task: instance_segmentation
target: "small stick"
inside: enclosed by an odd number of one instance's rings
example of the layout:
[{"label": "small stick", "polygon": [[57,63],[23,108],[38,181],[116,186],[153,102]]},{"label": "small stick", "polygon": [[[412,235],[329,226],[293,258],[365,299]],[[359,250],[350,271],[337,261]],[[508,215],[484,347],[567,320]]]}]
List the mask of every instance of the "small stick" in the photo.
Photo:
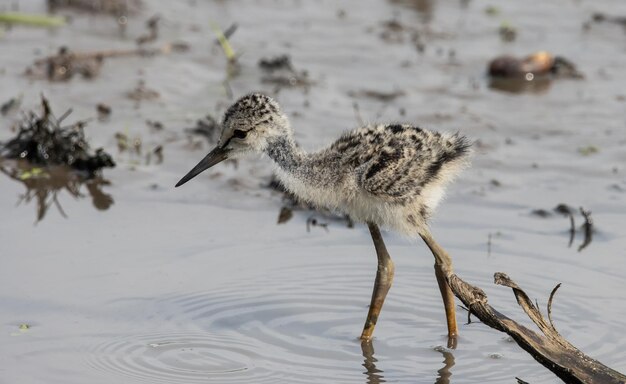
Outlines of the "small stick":
[{"label": "small stick", "polygon": [[560,287],[562,283],[558,283],[554,288],[551,293],[549,297],[549,300],[547,306],[548,317],[550,324],[554,330],[554,331],[558,333],[553,323],[552,317],[551,316],[551,312],[553,299],[557,291]]}]

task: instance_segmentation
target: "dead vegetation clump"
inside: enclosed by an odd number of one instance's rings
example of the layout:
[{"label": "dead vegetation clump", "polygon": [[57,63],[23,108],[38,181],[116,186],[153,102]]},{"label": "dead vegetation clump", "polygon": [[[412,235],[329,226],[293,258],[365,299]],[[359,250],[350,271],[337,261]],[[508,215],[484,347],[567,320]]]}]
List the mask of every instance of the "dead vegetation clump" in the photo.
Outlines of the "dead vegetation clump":
[{"label": "dead vegetation clump", "polygon": [[84,171],[89,178],[104,167],[114,167],[115,164],[111,156],[102,149],[97,149],[93,154],[85,137],[83,129],[86,124],[84,120],[65,126],[61,125],[63,121],[71,113],[71,109],[57,119],[51,110],[47,99],[42,96],[42,107],[43,113],[39,115],[32,111],[26,114],[19,124],[17,136],[10,140],[0,144],[0,156],[9,159],[26,160],[31,164],[43,166],[58,165],[65,165],[79,171]]}]

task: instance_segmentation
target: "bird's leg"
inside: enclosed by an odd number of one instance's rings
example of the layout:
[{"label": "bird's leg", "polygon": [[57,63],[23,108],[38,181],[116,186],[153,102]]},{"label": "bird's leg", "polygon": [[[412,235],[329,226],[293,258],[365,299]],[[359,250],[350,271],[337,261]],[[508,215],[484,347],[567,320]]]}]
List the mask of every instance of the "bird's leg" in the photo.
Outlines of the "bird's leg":
[{"label": "bird's leg", "polygon": [[368,227],[372,237],[376,251],[378,260],[377,272],[371,302],[363,331],[360,338],[364,341],[370,341],[386,296],[392,284],[395,268],[384,243],[380,230],[376,224],[368,223]]},{"label": "bird's leg", "polygon": [[452,272],[452,260],[446,251],[437,243],[429,232],[425,230],[420,235],[431,251],[436,259],[435,268],[435,273],[445,309],[448,331],[448,347],[454,348],[456,345],[456,338],[458,334],[458,330],[457,326],[454,295],[447,282],[446,276]]}]

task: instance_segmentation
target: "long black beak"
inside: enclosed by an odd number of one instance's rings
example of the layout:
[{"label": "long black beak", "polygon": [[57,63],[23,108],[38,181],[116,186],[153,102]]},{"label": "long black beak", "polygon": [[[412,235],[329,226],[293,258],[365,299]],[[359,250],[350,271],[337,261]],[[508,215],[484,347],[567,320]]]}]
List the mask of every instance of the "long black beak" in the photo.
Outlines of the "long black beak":
[{"label": "long black beak", "polygon": [[219,147],[216,147],[177,183],[175,187],[179,187],[205,170],[215,165],[228,158],[228,154],[230,150]]}]

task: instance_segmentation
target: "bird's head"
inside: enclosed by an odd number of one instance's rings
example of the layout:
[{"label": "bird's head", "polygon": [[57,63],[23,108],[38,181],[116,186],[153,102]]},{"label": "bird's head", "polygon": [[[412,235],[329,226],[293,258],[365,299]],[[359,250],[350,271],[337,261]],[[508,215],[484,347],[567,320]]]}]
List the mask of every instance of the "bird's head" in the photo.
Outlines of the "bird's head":
[{"label": "bird's head", "polygon": [[221,134],[217,146],[175,185],[177,187],[185,183],[205,170],[229,158],[236,158],[249,153],[262,153],[274,138],[287,136],[291,135],[288,119],[282,112],[277,102],[268,96],[262,94],[254,93],[241,98],[228,108],[224,115]]}]

